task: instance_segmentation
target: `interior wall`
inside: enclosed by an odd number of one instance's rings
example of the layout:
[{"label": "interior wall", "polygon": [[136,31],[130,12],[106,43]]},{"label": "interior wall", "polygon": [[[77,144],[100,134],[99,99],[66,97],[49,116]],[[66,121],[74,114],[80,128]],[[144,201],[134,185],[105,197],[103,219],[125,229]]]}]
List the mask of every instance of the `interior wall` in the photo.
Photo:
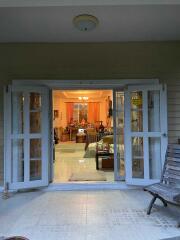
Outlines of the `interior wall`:
[{"label": "interior wall", "polygon": [[[57,94],[53,94],[53,108],[54,110],[58,110],[59,114],[59,116],[58,117],[54,119],[53,125],[58,128],[61,127],[66,128],[67,124],[66,111],[66,103],[69,102],[78,102],[77,100],[69,98],[64,98],[61,96]],[[106,126],[106,118],[107,114],[106,109],[106,100],[109,94],[112,100],[112,93],[110,94],[108,93],[107,97],[97,98],[92,99],[90,102],[99,102],[100,104],[100,120],[103,121],[103,125]]]},{"label": "interior wall", "polygon": [[161,83],[167,83],[168,89],[168,110],[169,142],[176,142],[180,134],[180,101],[179,97],[180,91],[180,41],[178,42],[140,42],[118,43],[89,43],[85,44],[81,43],[42,44],[38,43],[26,44],[0,44],[0,95],[0,168],[2,173],[3,157],[3,97],[2,93],[3,85],[10,83],[14,79],[43,79],[80,79],[84,80],[89,79],[132,79],[136,78],[141,79],[158,78]]},{"label": "interior wall", "polygon": [[67,123],[66,116],[66,106],[64,101],[65,100],[61,98],[61,97],[57,95],[53,95],[53,110],[58,110],[59,114],[57,118],[54,118],[53,126],[57,128],[61,127],[65,128],[66,126],[66,121]]}]

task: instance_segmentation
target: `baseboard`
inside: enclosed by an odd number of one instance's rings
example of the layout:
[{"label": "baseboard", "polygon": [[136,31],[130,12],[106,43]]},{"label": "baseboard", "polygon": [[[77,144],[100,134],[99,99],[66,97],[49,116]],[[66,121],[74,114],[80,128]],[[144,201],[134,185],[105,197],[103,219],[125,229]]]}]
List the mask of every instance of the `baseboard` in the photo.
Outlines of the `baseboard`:
[{"label": "baseboard", "polygon": [[43,187],[43,191],[69,191],[80,190],[84,191],[89,190],[115,190],[132,189],[137,189],[140,187],[138,186],[133,186],[127,185],[127,184],[123,182],[119,183],[115,182],[110,183],[103,183],[105,182],[100,183],[96,182],[90,183],[83,182],[79,183],[75,183],[76,182],[72,183],[51,183],[48,187],[44,188]]}]

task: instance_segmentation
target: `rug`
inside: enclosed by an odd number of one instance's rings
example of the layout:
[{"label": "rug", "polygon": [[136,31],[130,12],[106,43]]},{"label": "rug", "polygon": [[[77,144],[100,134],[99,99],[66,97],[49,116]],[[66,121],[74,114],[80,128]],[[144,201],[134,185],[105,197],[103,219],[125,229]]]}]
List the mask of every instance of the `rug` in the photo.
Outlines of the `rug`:
[{"label": "rug", "polygon": [[60,149],[59,152],[64,153],[75,153],[76,150],[74,149]]},{"label": "rug", "polygon": [[84,172],[72,173],[71,178],[70,176],[69,181],[107,181],[105,174],[103,171],[86,171]]}]

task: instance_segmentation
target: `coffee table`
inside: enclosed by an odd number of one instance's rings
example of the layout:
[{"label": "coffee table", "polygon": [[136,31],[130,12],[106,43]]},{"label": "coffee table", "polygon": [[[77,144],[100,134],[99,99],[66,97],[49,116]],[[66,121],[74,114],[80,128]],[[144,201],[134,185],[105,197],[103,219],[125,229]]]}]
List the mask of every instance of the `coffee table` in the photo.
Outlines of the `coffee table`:
[{"label": "coffee table", "polygon": [[114,153],[110,153],[109,151],[96,151],[96,170],[99,170],[99,157],[108,157],[106,158],[110,157],[113,157],[114,155]]}]

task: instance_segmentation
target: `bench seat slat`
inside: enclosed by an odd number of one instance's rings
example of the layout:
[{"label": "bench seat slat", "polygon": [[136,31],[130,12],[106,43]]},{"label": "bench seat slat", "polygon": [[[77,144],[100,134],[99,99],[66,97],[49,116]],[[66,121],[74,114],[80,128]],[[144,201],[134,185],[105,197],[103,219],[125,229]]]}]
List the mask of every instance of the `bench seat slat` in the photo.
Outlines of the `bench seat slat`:
[{"label": "bench seat slat", "polygon": [[165,172],[164,177],[168,176],[166,177],[170,176],[174,176],[174,178],[179,179],[180,179],[180,170],[179,172],[173,169],[167,169],[169,170]]},{"label": "bench seat slat", "polygon": [[167,150],[167,152],[170,152],[173,153],[171,152],[176,153],[180,153],[180,149],[174,148],[172,148],[168,147]]},{"label": "bench seat slat", "polygon": [[174,197],[174,201],[178,202],[179,204],[180,202],[180,194],[179,194]]},{"label": "bench seat slat", "polygon": [[[175,184],[177,187],[180,186],[180,180],[178,179],[173,178],[169,177],[169,178],[163,180],[166,182],[170,185],[171,183],[174,187]],[[163,182],[163,184],[167,184],[165,183]]]},{"label": "bench seat slat", "polygon": [[180,171],[180,164],[179,166],[176,164],[171,164],[167,163],[167,167],[168,171],[170,168],[171,170]]},{"label": "bench seat slat", "polygon": [[175,148],[180,149],[180,145],[179,144],[175,144],[174,142],[174,144],[172,143],[173,144],[168,144],[168,148]]},{"label": "bench seat slat", "polygon": [[180,159],[178,158],[173,157],[169,156],[167,156],[167,160],[168,162],[172,162],[175,163],[173,162],[177,163],[175,162],[180,163]]},{"label": "bench seat slat", "polygon": [[174,203],[174,198],[180,194],[180,189],[178,188],[173,187],[162,183],[157,183],[159,184],[154,184],[149,186],[145,188],[145,190],[152,193],[153,194],[157,194],[168,201],[172,202],[173,201]]},{"label": "bench seat slat", "polygon": [[166,148],[171,149],[180,149],[180,145],[178,144],[168,144],[168,147]]},{"label": "bench seat slat", "polygon": [[[153,184],[144,188],[144,190],[148,191],[149,192],[153,195],[153,197],[149,205],[147,212],[148,216],[151,212],[151,210],[156,199],[158,198],[163,202],[164,206],[167,206],[167,202],[178,205],[180,205],[180,144],[172,144],[168,145],[165,157],[165,160],[161,177],[161,182],[159,183]],[[178,223],[179,225],[180,227],[180,223]]]},{"label": "bench seat slat", "polygon": [[179,162],[180,154],[172,153],[173,152],[169,153],[171,152],[167,153],[167,157],[172,158],[174,158],[178,161],[176,162]]},{"label": "bench seat slat", "polygon": [[177,156],[180,155],[180,150],[172,149],[168,149],[167,151],[167,155],[173,156],[174,154],[174,156],[177,155]]}]

